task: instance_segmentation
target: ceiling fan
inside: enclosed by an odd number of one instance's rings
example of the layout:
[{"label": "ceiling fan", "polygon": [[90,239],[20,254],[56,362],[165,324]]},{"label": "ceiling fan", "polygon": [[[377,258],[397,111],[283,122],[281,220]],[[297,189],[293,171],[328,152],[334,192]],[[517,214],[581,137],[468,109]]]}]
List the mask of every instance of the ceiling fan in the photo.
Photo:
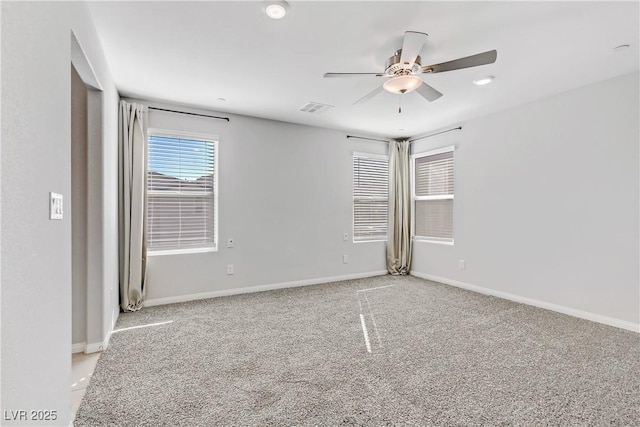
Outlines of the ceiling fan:
[{"label": "ceiling fan", "polygon": [[390,78],[384,84],[358,100],[353,105],[366,102],[384,90],[393,93],[402,94],[415,91],[430,102],[440,98],[443,94],[423,81],[419,74],[428,73],[436,73],[467,68],[494,63],[497,57],[497,51],[493,50],[437,64],[422,66],[419,54],[423,47],[428,35],[424,33],[412,31],[406,31],[402,48],[396,51],[392,57],[388,59],[384,72],[378,73],[325,73],[324,78],[373,76]]}]

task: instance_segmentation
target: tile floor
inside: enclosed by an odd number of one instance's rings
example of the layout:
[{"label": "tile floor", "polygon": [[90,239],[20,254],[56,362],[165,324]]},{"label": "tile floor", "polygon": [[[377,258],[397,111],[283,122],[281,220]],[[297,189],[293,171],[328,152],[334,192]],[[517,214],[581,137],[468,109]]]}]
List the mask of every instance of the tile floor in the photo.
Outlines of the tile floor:
[{"label": "tile floor", "polygon": [[76,353],[72,355],[72,373],[71,396],[71,402],[72,418],[75,419],[75,415],[80,406],[81,402],[94,371],[96,364],[101,353],[97,352],[89,354],[81,353]]}]

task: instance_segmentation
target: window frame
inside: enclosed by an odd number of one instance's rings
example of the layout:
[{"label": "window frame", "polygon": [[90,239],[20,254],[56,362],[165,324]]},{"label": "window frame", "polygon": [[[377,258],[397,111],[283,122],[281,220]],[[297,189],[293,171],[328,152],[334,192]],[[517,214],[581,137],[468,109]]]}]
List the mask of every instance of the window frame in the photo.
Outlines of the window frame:
[{"label": "window frame", "polygon": [[[219,172],[218,168],[219,162],[219,145],[220,137],[217,135],[173,130],[158,128],[147,128],[145,168],[148,175],[148,160],[149,136],[153,136],[188,139],[213,143],[214,158],[213,159],[213,180],[214,184],[213,199],[213,225],[214,229],[213,242],[213,246],[192,247],[188,247],[164,249],[151,249],[147,248],[147,256],[154,256],[217,252],[219,248],[219,237],[218,220]],[[152,193],[161,196],[165,196],[185,197],[197,195],[192,193],[187,195],[176,192],[172,194],[168,194],[168,192],[156,190]],[[145,199],[147,204],[150,194],[147,183],[145,186]],[[147,241],[144,243],[148,245],[149,234],[146,233]],[[148,212],[145,219],[148,221]],[[145,180],[147,179],[147,175],[145,175]]]},{"label": "window frame", "polygon": [[[447,245],[454,245],[455,237],[454,231],[452,228],[452,238],[447,238],[420,236],[416,235],[416,201],[425,200],[452,200],[455,208],[455,145],[449,146],[418,153],[415,153],[410,156],[411,192],[412,213],[411,217],[412,225],[412,240],[415,241],[433,243]],[[417,159],[449,152],[452,152],[453,159],[454,183],[454,193],[449,195],[427,196],[416,196],[415,191],[416,184],[415,173],[415,164]],[[453,209],[452,211],[452,226],[453,224]]]},{"label": "window frame", "polygon": [[371,197],[365,199],[370,200],[386,200],[387,204],[387,222],[385,232],[385,236],[383,237],[364,238],[356,239],[355,230],[355,206],[356,198],[354,194],[353,181],[355,171],[353,168],[353,162],[356,157],[376,159],[383,159],[387,161],[387,173],[388,171],[388,164],[389,158],[387,154],[382,154],[359,152],[354,151],[351,156],[352,164],[351,178],[352,184],[352,243],[386,242],[388,239],[388,220],[389,198],[389,189],[387,186],[387,195],[384,199],[380,197],[377,198]]}]

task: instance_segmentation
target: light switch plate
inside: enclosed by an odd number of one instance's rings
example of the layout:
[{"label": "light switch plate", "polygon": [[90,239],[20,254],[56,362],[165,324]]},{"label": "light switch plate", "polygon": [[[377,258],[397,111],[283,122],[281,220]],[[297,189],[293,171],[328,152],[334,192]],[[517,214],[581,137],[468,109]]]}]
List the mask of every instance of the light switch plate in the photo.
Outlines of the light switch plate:
[{"label": "light switch plate", "polygon": [[49,212],[50,216],[49,216],[51,220],[59,220],[63,219],[63,195],[61,194],[50,192],[49,195]]}]

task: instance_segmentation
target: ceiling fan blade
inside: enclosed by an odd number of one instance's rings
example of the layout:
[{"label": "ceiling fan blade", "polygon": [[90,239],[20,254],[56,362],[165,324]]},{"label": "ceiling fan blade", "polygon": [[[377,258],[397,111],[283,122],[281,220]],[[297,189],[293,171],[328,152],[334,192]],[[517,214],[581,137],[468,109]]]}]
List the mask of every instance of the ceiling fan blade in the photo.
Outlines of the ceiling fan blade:
[{"label": "ceiling fan blade", "polygon": [[492,50],[486,52],[438,64],[430,65],[423,67],[422,72],[425,73],[435,73],[448,71],[472,67],[494,63],[497,57],[497,50]]},{"label": "ceiling fan blade", "polygon": [[420,95],[430,102],[434,101],[444,95],[431,86],[423,82],[423,84],[419,86],[416,90]]},{"label": "ceiling fan blade", "polygon": [[383,91],[383,88],[384,87],[380,86],[375,89],[358,100],[354,102],[353,106],[354,105],[366,102],[378,94]]},{"label": "ceiling fan blade", "polygon": [[346,77],[358,77],[369,76],[382,77],[387,75],[383,73],[325,73],[323,77],[328,78],[334,78],[339,77],[337,78]]},{"label": "ceiling fan blade", "polygon": [[416,59],[423,47],[428,35],[424,33],[409,31],[405,32],[400,61],[404,69],[411,69]]}]

